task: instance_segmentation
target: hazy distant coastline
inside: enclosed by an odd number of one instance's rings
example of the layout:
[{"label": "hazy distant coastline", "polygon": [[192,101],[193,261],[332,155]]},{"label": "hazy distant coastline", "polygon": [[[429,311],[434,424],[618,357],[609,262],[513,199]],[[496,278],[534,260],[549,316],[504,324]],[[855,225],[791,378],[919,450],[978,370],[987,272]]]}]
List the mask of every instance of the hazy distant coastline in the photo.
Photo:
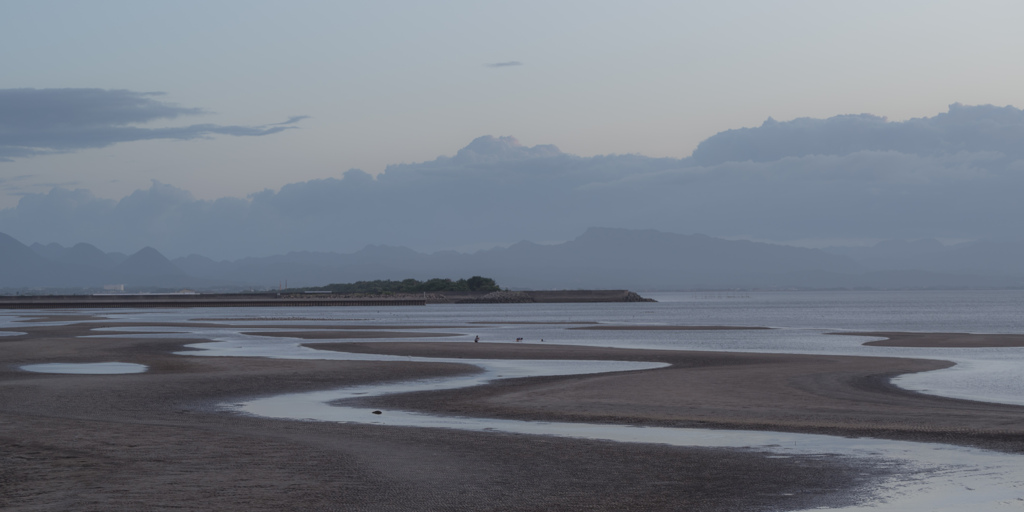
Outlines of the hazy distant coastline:
[{"label": "hazy distant coastline", "polygon": [[92,293],[105,291],[164,292],[185,289],[208,292],[259,291],[381,279],[405,279],[456,278],[473,274],[490,276],[509,290],[626,289],[640,291],[732,290],[917,289],[995,289],[1024,287],[1024,243],[985,242],[945,245],[937,241],[887,241],[872,247],[813,249],[741,240],[727,240],[701,235],[684,235],[648,230],[591,228],[577,238],[561,244],[547,245],[527,242],[470,253],[447,251],[428,254],[401,247],[369,246],[352,254],[297,252],[268,257],[218,261],[198,255],[170,260],[149,246],[131,255],[105,251],[84,242],[68,248],[56,244],[27,246],[9,236],[0,234],[0,288],[7,293]]}]

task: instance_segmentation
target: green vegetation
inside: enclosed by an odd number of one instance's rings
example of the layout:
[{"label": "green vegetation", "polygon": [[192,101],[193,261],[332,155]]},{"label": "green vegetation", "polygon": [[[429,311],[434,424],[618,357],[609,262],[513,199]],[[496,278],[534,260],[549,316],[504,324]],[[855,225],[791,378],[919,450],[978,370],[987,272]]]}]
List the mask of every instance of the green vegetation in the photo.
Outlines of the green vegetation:
[{"label": "green vegetation", "polygon": [[316,291],[329,292],[337,294],[370,294],[374,295],[404,293],[442,292],[447,291],[481,291],[486,292],[499,291],[500,289],[493,279],[479,276],[474,276],[468,279],[460,279],[456,281],[449,279],[436,278],[421,282],[415,279],[407,279],[400,281],[385,280],[361,281],[354,283],[341,283],[331,284],[321,287],[304,288],[305,291]]}]

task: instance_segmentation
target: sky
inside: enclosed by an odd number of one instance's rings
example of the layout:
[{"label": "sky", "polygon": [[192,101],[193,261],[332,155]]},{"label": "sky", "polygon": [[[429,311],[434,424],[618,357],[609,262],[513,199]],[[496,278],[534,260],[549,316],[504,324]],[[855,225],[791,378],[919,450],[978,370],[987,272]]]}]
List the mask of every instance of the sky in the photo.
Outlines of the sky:
[{"label": "sky", "polygon": [[[553,145],[566,154],[581,156],[638,154],[654,158],[686,159],[705,140],[725,130],[761,126],[768,117],[779,121],[867,113],[895,122],[941,115],[952,104],[1024,107],[1024,69],[1017,64],[1024,37],[1018,26],[1024,7],[1018,2],[863,1],[605,2],[316,1],[86,2],[44,1],[3,3],[0,22],[0,209],[13,209],[24,196],[85,189],[93,198],[119,200],[164,184],[200,200],[243,197],[313,180],[341,179],[350,168],[378,176],[390,165],[420,163],[455,154],[481,135],[515,136],[523,147]],[[63,105],[96,105],[88,120],[45,116]],[[759,237],[758,231],[733,228],[710,234]]]}]

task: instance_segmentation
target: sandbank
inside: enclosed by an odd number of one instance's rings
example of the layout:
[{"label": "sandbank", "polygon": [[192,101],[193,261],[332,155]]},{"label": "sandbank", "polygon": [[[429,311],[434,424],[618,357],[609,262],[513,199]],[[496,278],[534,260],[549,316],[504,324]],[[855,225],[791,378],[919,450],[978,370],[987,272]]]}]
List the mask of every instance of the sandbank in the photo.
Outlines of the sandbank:
[{"label": "sandbank", "polygon": [[598,375],[506,380],[473,389],[399,395],[383,398],[382,406],[462,415],[558,421],[581,421],[690,427],[767,430],[952,443],[979,446],[1024,453],[1024,407],[947,398],[905,390],[888,382],[893,376],[952,367],[948,361],[901,358],[628,349],[512,343],[418,342],[356,343],[308,343],[318,349],[423,357],[515,359],[583,359],[668,362],[671,368]]},{"label": "sandbank", "polygon": [[[0,508],[15,510],[205,509],[290,510],[785,510],[849,504],[865,497],[861,492],[899,468],[871,461],[818,457],[779,458],[748,451],[605,442],[512,434],[278,420],[228,413],[216,406],[253,397],[376,382],[461,374],[479,370],[464,364],[200,357],[173,355],[196,338],[103,337],[94,327],[129,327],[145,333],[147,323],[103,321],[62,326],[18,325],[25,335],[0,338]],[[886,383],[889,375],[944,367],[950,363],[908,359],[685,352],[469,342],[309,343],[321,349],[470,358],[487,357],[649,360],[670,362],[671,368],[622,374],[521,379],[470,389],[385,398],[379,405],[448,413],[517,418],[815,431],[938,440],[1018,451],[1023,408],[938,398],[900,390]],[[147,373],[123,375],[60,375],[24,373],[17,366],[30,363],[116,361],[148,365]]]},{"label": "sandbank", "polygon": [[246,331],[245,334],[269,337],[296,338],[309,340],[332,339],[352,339],[385,338],[391,339],[410,338],[449,337],[460,336],[459,334],[451,333],[418,332],[378,330],[370,331],[346,330],[329,330],[279,331]]},{"label": "sandbank", "polygon": [[829,334],[839,335],[885,337],[885,340],[866,342],[862,345],[895,347],[934,348],[986,348],[1009,347],[1024,347],[1024,335],[1018,334],[982,334],[960,333],[932,333],[910,332],[834,332]]},{"label": "sandbank", "polygon": [[768,330],[768,327],[726,326],[701,326],[679,325],[593,325],[571,328],[575,330],[598,330],[621,331],[712,331],[735,330]]}]

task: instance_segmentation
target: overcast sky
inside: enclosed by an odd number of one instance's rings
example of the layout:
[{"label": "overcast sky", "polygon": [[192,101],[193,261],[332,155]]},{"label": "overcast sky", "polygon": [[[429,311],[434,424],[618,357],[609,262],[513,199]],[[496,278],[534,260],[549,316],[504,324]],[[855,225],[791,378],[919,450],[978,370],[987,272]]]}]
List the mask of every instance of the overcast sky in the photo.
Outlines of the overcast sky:
[{"label": "overcast sky", "polygon": [[[402,245],[424,250],[486,248],[525,240],[560,243],[592,225],[657,229],[814,246],[932,237],[950,241],[1016,236],[1024,153],[1024,68],[1017,65],[1024,42],[1020,2],[863,1],[601,2],[224,1],[208,2],[5,2],[0,21],[0,229],[27,243],[95,243],[104,249],[132,252],[148,244],[174,256],[196,252],[226,258],[300,250],[354,250],[368,243]],[[388,213],[369,221],[364,214],[389,204]]]},{"label": "overcast sky", "polygon": [[637,153],[657,157],[687,157],[700,141],[724,129],[758,125],[770,116],[778,120],[866,112],[897,120],[939,114],[952,102],[1022,106],[1024,68],[1018,65],[1024,34],[1019,25],[1024,6],[1018,2],[863,1],[603,2],[489,2],[185,1],[43,1],[5,2],[0,20],[0,47],[4,47],[0,89],[90,88],[164,94],[147,98],[182,109],[177,116],[140,119],[135,128],[244,127],[258,130],[305,115],[293,128],[264,136],[235,136],[213,129],[187,137],[141,137],[100,147],[64,147],[0,164],[0,207],[12,207],[21,193],[47,191],[53,184],[87,188],[99,197],[120,198],[157,180],[189,191],[198,198],[237,197],[298,181],[338,176],[352,167],[377,175],[389,164],[418,162],[453,154],[479,135],[515,135],[524,145],[551,144],[576,155]]}]

